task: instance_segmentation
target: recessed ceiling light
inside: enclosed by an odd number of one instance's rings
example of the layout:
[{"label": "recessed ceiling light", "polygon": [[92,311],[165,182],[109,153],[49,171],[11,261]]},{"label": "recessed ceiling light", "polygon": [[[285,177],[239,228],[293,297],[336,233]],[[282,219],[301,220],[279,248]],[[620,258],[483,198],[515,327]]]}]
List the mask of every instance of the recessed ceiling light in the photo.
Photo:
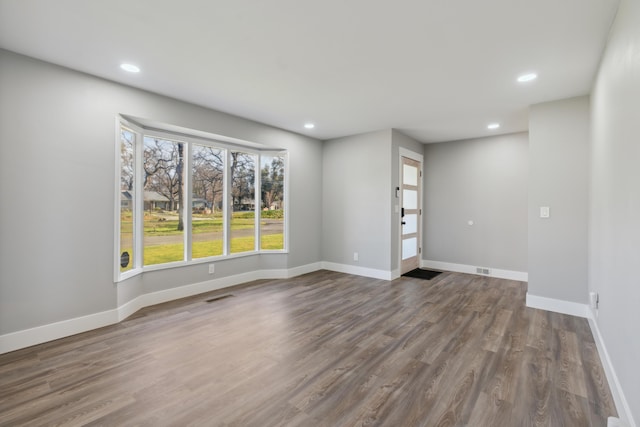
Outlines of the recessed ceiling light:
[{"label": "recessed ceiling light", "polygon": [[528,73],[526,74],[520,75],[517,79],[518,82],[528,82],[536,79],[537,78],[537,74],[535,73]]},{"label": "recessed ceiling light", "polygon": [[139,67],[132,64],[124,63],[119,66],[124,70],[132,73],[136,73],[140,72],[140,68]]},{"label": "recessed ceiling light", "polygon": [[492,123],[488,125],[487,128],[492,130],[494,129],[498,129],[500,126],[500,124],[498,123]]},{"label": "recessed ceiling light", "polygon": [[308,123],[304,124],[304,126],[306,129],[312,129],[316,126],[312,123]]}]

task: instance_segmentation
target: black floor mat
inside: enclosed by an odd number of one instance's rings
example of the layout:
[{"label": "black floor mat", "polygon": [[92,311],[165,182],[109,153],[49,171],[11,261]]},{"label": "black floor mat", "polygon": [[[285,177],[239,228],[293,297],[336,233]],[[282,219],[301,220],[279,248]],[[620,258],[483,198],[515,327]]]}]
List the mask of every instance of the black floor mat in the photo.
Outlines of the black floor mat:
[{"label": "black floor mat", "polygon": [[429,280],[435,277],[440,274],[441,274],[441,272],[417,268],[402,275],[404,276]]}]

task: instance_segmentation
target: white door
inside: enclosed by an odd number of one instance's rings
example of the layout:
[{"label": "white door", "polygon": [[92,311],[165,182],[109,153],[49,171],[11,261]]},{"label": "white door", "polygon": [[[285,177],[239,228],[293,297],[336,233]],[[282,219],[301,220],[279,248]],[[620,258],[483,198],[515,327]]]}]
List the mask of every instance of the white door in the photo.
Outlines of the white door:
[{"label": "white door", "polygon": [[420,237],[421,221],[421,196],[420,190],[421,176],[421,162],[402,156],[402,165],[401,179],[401,275],[419,267],[419,261],[421,250],[421,241]]}]

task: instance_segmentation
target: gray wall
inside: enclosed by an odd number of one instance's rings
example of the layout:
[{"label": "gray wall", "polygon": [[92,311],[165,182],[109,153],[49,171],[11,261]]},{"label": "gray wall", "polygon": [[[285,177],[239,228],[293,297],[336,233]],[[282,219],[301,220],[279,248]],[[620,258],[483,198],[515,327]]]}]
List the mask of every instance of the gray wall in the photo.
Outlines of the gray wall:
[{"label": "gray wall", "polygon": [[[194,283],[257,269],[294,267],[320,261],[322,142],[229,115],[127,87],[5,51],[0,50],[0,193],[3,199],[0,205],[0,334],[7,333],[112,309],[143,293]],[[118,113],[130,115],[288,149],[290,158],[290,255],[259,255],[217,263],[215,276],[209,275],[205,264],[147,273],[116,285],[113,281],[115,134],[115,118]]]},{"label": "gray wall", "polygon": [[[394,190],[399,184],[399,150],[400,146],[422,155],[424,145],[394,129],[389,129],[325,141],[323,150],[323,260],[340,264],[373,269],[399,274],[398,258],[399,254],[399,213],[394,212],[397,201]],[[353,252],[359,252],[359,261],[353,261]]]},{"label": "gray wall", "polygon": [[[507,135],[425,145],[424,194],[425,201],[423,259],[433,261],[488,267],[521,272],[527,272],[527,212],[528,140],[526,132]],[[471,226],[467,225],[469,220],[475,223]]]},{"label": "gray wall", "polygon": [[612,362],[636,423],[640,423],[640,342],[638,330],[640,323],[640,282],[638,274],[640,255],[640,21],[640,1],[622,0],[601,65],[592,96],[591,199],[590,204],[589,287],[600,294],[600,306],[595,320],[602,335]]},{"label": "gray wall", "polygon": [[[391,130],[385,130],[325,141],[323,145],[323,176],[322,219],[323,223],[322,242],[322,256],[324,261],[385,271],[389,271],[391,266],[391,240],[390,236],[391,218]],[[353,261],[353,252],[359,252],[359,261]]]},{"label": "gray wall", "polygon": [[[589,104],[589,97],[580,97],[535,105],[530,108],[529,127],[529,214],[528,254],[529,280],[528,292],[533,295],[580,303],[587,303],[587,242],[588,200]],[[539,210],[541,206],[550,207],[550,218],[541,219]]]}]

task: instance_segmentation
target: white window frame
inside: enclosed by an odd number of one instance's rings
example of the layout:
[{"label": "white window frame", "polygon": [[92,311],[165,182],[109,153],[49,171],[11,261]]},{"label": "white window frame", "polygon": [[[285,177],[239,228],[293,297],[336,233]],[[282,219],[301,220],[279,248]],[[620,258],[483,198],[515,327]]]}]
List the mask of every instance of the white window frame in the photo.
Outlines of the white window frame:
[{"label": "white window frame", "polygon": [[[210,134],[203,137],[204,132],[195,131],[191,134],[183,132],[174,132],[169,125],[170,131],[155,127],[142,126],[123,116],[116,116],[115,168],[114,227],[114,282],[117,283],[145,272],[205,263],[210,263],[222,260],[256,255],[261,253],[276,254],[288,254],[289,249],[289,155],[287,150],[264,146],[256,143]],[[185,207],[183,211],[184,233],[184,253],[182,261],[143,266],[144,252],[144,226],[143,165],[144,137],[149,137],[184,143],[185,166],[183,181],[185,196],[183,202]],[[192,171],[193,162],[191,157],[193,144],[204,146],[211,146],[225,150],[225,161],[223,173],[223,255],[192,259],[192,243],[191,210],[193,194]],[[230,254],[231,237],[231,218],[232,208],[230,201],[231,177],[229,167],[229,159],[231,151],[240,151],[255,156],[255,188],[254,229],[255,241],[254,250]],[[284,204],[283,249],[261,250],[261,229],[260,225],[262,200],[261,181],[261,159],[263,155],[271,157],[276,156],[284,156]],[[134,150],[135,176],[134,190],[135,198],[133,209],[133,268],[125,272],[120,272],[121,165],[120,160],[121,126],[136,133]]]},{"label": "white window frame", "polygon": [[[117,116],[116,121],[115,168],[116,188],[114,206],[115,229],[114,236],[114,258],[115,262],[114,271],[114,282],[122,281],[142,273],[142,259],[141,255],[142,243],[138,237],[137,230],[142,208],[142,205],[137,201],[141,193],[142,171],[138,164],[142,157],[141,129],[137,125]],[[121,196],[121,165],[120,161],[121,139],[121,130],[122,126],[135,133],[134,158],[134,187],[133,191],[135,196],[132,207],[133,215],[133,255],[130,260],[133,264],[132,270],[120,272],[120,242]]]}]

